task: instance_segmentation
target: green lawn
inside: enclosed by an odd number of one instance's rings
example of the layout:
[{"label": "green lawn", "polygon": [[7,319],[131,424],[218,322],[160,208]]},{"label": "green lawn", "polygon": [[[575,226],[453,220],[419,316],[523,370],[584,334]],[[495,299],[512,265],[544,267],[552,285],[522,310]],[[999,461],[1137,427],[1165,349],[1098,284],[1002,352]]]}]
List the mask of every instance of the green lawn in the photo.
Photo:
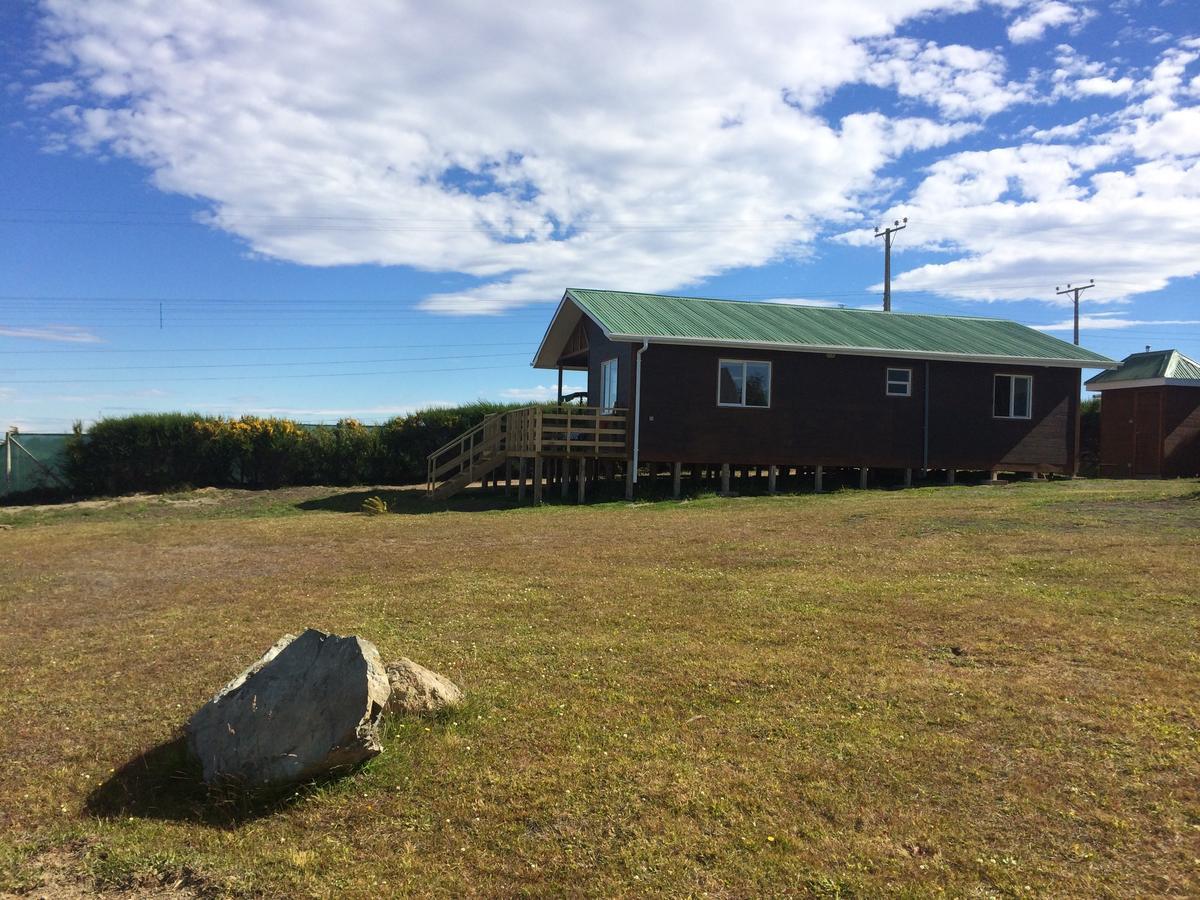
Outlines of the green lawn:
[{"label": "green lawn", "polygon": [[[1196,482],[1082,481],[674,502],[517,507],[475,499],[432,508],[409,495],[382,492],[397,514],[358,515],[363,492],[313,488],[261,493],[207,492],[83,508],[1,510],[0,671],[0,892],[138,889],[221,895],[707,895],[1196,896],[1200,891],[1200,493]],[[471,697],[467,709],[437,721],[395,721],[381,756],[351,777],[250,804],[206,799],[173,741],[190,712],[282,634],[309,626],[371,638],[386,659],[406,655],[457,680]]]}]

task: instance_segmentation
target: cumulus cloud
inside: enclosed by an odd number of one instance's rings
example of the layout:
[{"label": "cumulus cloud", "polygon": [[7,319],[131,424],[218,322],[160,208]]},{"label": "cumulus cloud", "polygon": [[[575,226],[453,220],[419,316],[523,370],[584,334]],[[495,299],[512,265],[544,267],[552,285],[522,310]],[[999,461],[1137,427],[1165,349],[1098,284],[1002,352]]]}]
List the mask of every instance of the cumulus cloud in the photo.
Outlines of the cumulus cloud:
[{"label": "cumulus cloud", "polygon": [[40,106],[62,99],[77,96],[79,92],[79,88],[73,80],[67,79],[43,82],[34,85],[28,90],[27,101],[34,106]]},{"label": "cumulus cloud", "polygon": [[882,87],[892,87],[903,97],[922,100],[937,107],[942,114],[954,118],[969,116],[990,116],[1016,103],[1027,101],[1031,96],[1030,86],[1006,80],[1006,62],[998,52],[959,45],[939,45],[931,41],[920,41],[909,38],[893,38],[873,44],[876,57],[868,66],[864,78],[867,83]]},{"label": "cumulus cloud", "polygon": [[1055,48],[1055,67],[1050,76],[1053,84],[1053,95],[1071,97],[1107,96],[1114,97],[1129,94],[1135,87],[1135,80],[1127,75],[1119,77],[1114,66],[1092,60],[1079,53],[1070,45],[1062,44]]},{"label": "cumulus cloud", "polygon": [[1064,2],[1060,0],[1042,0],[1029,5],[1022,14],[1009,25],[1007,32],[1009,38],[1014,44],[1027,43],[1041,39],[1047,30],[1066,25],[1078,27],[1092,17],[1094,13],[1081,5]]},{"label": "cumulus cloud", "polygon": [[[349,8],[335,4],[151,0],[133,7],[119,0],[48,0],[49,52],[88,93],[55,108],[56,122],[77,147],[129,157],[151,168],[156,186],[212,202],[211,224],[242,237],[256,253],[309,265],[379,264],[464,273],[486,283],[428,299],[428,307],[451,312],[485,312],[557,298],[568,283],[620,283],[645,290],[679,289],[731,268],[755,266],[802,252],[828,222],[846,221],[889,186],[879,171],[907,152],[942,146],[979,127],[966,119],[1016,101],[994,54],[965,47],[870,46],[916,15],[973,8],[973,0],[847,0],[838,4],[704,3],[684,6],[611,3],[493,5],[362,0]],[[958,122],[865,111],[828,122],[818,107],[840,87],[859,80],[877,55],[912,54],[870,76],[914,95],[936,87],[934,103]]]},{"label": "cumulus cloud", "polygon": [[[970,299],[992,300],[1040,297],[1053,304],[1053,285],[1094,276],[1110,299],[1161,289],[1172,279],[1200,274],[1200,257],[1195,253],[1194,224],[1200,217],[1200,109],[1186,104],[1186,67],[1194,62],[1192,51],[1169,50],[1138,92],[1158,101],[1151,106],[1138,99],[1115,113],[1078,122],[1058,134],[1033,132],[1034,143],[950,154],[929,165],[905,202],[894,206],[884,218],[906,215],[911,219],[904,244],[955,256],[950,261],[928,263],[903,272],[893,281],[897,290],[921,290]],[[867,244],[873,239],[866,230],[846,233],[844,241]],[[1055,142],[1070,137],[1072,144]]]},{"label": "cumulus cloud", "polygon": [[[526,4],[518,8],[364,0],[346,8],[301,2],[169,0],[46,0],[49,68],[31,86],[64,140],[90,152],[121,155],[148,167],[158,188],[208,201],[207,222],[243,239],[254,253],[308,265],[402,265],[469,276],[469,286],[426,298],[426,308],[451,313],[487,313],[559,298],[566,284],[619,284],[640,290],[684,290],[722,272],[805,256],[819,237],[880,213],[914,220],[901,244],[954,256],[902,273],[895,286],[976,299],[1028,298],[1068,278],[1096,277],[1122,298],[1198,271],[1189,228],[1200,210],[1197,41],[1178,41],[1149,69],[1121,71],[1059,44],[1051,71],[1013,78],[998,50],[898,37],[897,28],[921,16],[978,9],[975,0],[845,0],[836,4],[723,3],[643,6],[630,3]],[[1007,146],[989,146],[984,120],[1024,103],[1052,104],[1064,98],[1129,104],[1058,126],[1041,120]],[[1092,12],[1061,0],[990,0],[1009,15],[1012,41],[1033,41],[1055,28],[1078,28]],[[828,100],[857,83],[892,91],[904,106],[832,116]],[[908,185],[892,165],[910,153],[944,152]],[[849,242],[875,243],[867,229],[845,234]],[[970,136],[971,151],[942,151]]]},{"label": "cumulus cloud", "polygon": [[41,327],[25,327],[0,325],[0,337],[18,338],[47,341],[74,343],[96,343],[102,341],[97,335],[81,327],[66,325],[49,325]]}]

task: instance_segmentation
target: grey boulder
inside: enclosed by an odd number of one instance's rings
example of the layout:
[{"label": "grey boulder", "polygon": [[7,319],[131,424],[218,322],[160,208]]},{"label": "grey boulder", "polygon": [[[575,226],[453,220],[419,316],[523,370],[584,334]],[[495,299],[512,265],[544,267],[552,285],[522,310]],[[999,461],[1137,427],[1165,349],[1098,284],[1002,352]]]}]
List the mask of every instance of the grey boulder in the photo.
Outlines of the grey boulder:
[{"label": "grey boulder", "polygon": [[310,629],[298,636],[286,635],[261,658],[234,679],[192,716],[185,729],[189,747],[201,763],[205,782],[232,781],[255,787],[297,781],[351,768],[380,753],[379,722],[390,695],[389,681],[375,645],[358,637],[342,637]]},{"label": "grey boulder", "polygon": [[405,657],[388,665],[386,670],[391,690],[391,696],[386,710],[388,714],[400,714],[419,715],[433,713],[446,708],[455,708],[463,702],[463,694],[459,687],[443,676],[425,668]]}]

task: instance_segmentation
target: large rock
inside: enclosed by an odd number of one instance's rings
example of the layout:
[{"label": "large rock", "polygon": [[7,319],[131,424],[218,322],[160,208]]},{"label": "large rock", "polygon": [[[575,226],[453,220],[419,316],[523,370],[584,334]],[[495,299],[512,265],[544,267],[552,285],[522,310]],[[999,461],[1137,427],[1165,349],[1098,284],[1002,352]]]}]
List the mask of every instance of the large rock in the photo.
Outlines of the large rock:
[{"label": "large rock", "polygon": [[462,703],[463,695],[459,687],[443,676],[425,668],[405,657],[388,665],[386,670],[391,689],[391,695],[386,711],[390,714],[412,714],[417,715],[433,713],[445,708],[454,708]]},{"label": "large rock", "polygon": [[374,644],[357,637],[342,637],[311,629],[296,637],[287,634],[260,659],[234,679],[192,716],[186,727],[188,745],[201,762],[205,782],[229,780],[255,786],[302,780],[352,767],[380,753],[378,724],[390,694],[388,677]]}]

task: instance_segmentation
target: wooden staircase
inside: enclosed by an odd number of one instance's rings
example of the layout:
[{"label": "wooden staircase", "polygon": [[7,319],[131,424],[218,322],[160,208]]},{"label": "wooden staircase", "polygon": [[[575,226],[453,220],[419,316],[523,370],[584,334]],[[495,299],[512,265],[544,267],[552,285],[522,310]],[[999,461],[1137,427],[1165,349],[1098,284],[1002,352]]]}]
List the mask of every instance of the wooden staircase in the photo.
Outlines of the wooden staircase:
[{"label": "wooden staircase", "polygon": [[489,473],[506,460],[504,414],[491,414],[476,426],[460,435],[428,456],[427,492],[430,499],[440,499],[452,496],[483,476]]},{"label": "wooden staircase", "polygon": [[534,459],[538,472],[543,458],[576,459],[626,459],[628,455],[626,423],[626,410],[563,406],[555,408],[525,407],[490,415],[477,425],[428,455],[427,494],[431,499],[448,498],[491,472],[511,458]]}]

